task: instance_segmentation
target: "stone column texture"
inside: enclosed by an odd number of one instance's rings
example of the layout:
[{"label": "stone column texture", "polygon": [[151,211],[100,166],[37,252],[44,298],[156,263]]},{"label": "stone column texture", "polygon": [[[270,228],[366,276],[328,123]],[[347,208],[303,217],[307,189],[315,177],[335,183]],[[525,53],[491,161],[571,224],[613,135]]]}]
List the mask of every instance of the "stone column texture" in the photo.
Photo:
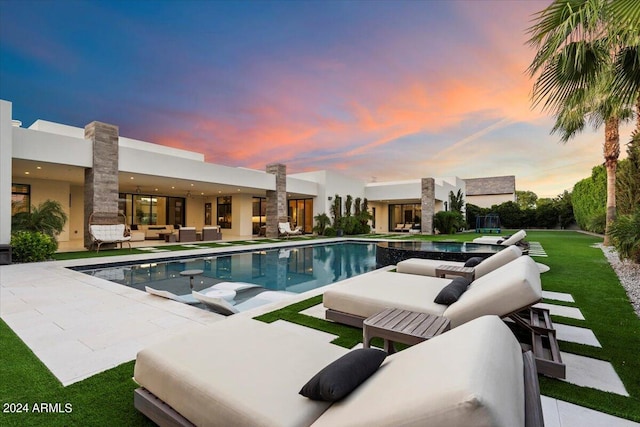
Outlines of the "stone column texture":
[{"label": "stone column texture", "polygon": [[119,222],[118,211],[119,184],[118,179],[118,150],[119,130],[118,126],[97,122],[93,122],[85,126],[85,139],[90,140],[93,146],[93,167],[85,170],[84,201],[84,210],[85,224],[84,243],[86,248],[92,245],[88,230],[89,217],[93,214],[92,222],[97,223],[111,224]]},{"label": "stone column texture", "polygon": [[267,165],[266,172],[276,175],[276,187],[275,191],[271,190],[266,190],[266,237],[273,238],[278,238],[278,222],[288,222],[287,211],[286,184],[286,165],[276,163]]},{"label": "stone column texture", "polygon": [[432,178],[422,178],[421,183],[421,233],[430,235],[433,234],[433,222],[435,206],[435,180]]}]

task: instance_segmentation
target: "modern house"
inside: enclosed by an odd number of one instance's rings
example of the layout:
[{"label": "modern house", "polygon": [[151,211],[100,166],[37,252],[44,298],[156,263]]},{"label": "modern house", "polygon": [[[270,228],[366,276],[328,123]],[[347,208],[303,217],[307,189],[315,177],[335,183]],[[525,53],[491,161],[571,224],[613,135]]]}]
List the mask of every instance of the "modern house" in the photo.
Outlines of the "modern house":
[{"label": "modern house", "polygon": [[88,220],[92,213],[100,212],[113,222],[120,216],[131,226],[177,225],[201,228],[208,225],[217,225],[228,235],[247,237],[263,232],[268,236],[277,236],[277,223],[288,221],[308,232],[312,231],[315,214],[328,213],[337,195],[343,202],[347,196],[368,200],[368,208],[373,215],[372,228],[375,232],[393,231],[399,224],[411,224],[412,229],[428,234],[432,233],[433,213],[446,209],[450,192],[466,194],[466,201],[483,206],[507,200],[515,200],[515,177],[497,177],[466,180],[456,177],[437,178],[425,177],[408,181],[367,183],[333,171],[321,171],[287,174],[286,165],[277,163],[267,165],[264,171],[207,163],[202,154],[132,139],[120,136],[118,126],[97,122],[88,123],[84,129],[40,120],[25,129],[18,120],[13,120],[11,102],[0,100],[0,244],[9,244],[11,231],[11,215],[51,198],[61,203],[69,217],[67,227],[59,237],[60,241],[84,240],[88,244]]}]

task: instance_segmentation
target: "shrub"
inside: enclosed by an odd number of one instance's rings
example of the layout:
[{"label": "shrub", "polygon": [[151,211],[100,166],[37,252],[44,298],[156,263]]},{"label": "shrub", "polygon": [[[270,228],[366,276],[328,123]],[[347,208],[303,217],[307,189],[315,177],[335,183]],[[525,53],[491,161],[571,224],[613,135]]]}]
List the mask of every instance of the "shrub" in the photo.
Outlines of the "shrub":
[{"label": "shrub", "polygon": [[606,227],[606,212],[599,212],[594,214],[588,219],[584,229],[595,233],[604,234]]},{"label": "shrub", "polygon": [[610,225],[609,234],[612,238],[613,243],[621,258],[626,259],[630,259],[636,263],[640,263],[640,208],[637,208],[633,215],[621,215]]},{"label": "shrub", "polygon": [[59,202],[51,200],[46,200],[38,206],[32,206],[30,212],[22,212],[15,214],[12,218],[12,230],[32,231],[36,231],[44,233],[54,237],[62,232],[67,221],[67,216],[62,206]]},{"label": "shrub", "polygon": [[434,226],[440,233],[447,234],[453,234],[457,231],[461,229],[465,226],[465,222],[463,217],[461,213],[453,211],[440,211],[434,215]]},{"label": "shrub", "polygon": [[50,259],[57,249],[57,241],[51,236],[42,232],[36,231],[17,231],[11,235],[12,257],[13,261],[20,262],[35,262],[44,261]]},{"label": "shrub", "polygon": [[327,227],[328,227],[331,222],[331,219],[324,213],[323,213],[316,215],[314,218],[317,224],[313,227],[313,231],[317,233],[319,235],[324,235]]},{"label": "shrub", "polygon": [[501,226],[505,228],[521,228],[524,226],[523,221],[523,215],[521,210],[517,203],[510,201],[497,205],[493,205],[490,212],[499,214]]},{"label": "shrub", "polygon": [[601,229],[592,229],[591,225],[598,227],[599,221],[593,221],[606,213],[606,171],[603,165],[593,167],[591,177],[586,178],[576,183],[571,194],[571,200],[575,219],[578,225],[581,229],[600,233],[604,231],[604,227]]},{"label": "shrub", "polygon": [[467,203],[465,207],[466,218],[467,226],[466,228],[473,229],[476,227],[476,217],[486,215],[491,211],[487,208],[482,208],[478,206],[473,204]]},{"label": "shrub", "polygon": [[559,213],[558,209],[554,203],[545,203],[539,206],[538,206],[535,212],[535,222],[537,226],[550,229],[555,228],[559,221]]},{"label": "shrub", "polygon": [[324,235],[328,237],[335,237],[337,234],[337,232],[335,228],[330,226],[325,228]]}]

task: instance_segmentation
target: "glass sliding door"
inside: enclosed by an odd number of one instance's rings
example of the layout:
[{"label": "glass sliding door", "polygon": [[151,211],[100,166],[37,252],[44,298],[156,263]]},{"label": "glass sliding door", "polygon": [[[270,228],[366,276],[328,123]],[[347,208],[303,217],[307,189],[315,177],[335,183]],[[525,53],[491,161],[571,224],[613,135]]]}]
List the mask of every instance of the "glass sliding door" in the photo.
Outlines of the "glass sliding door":
[{"label": "glass sliding door", "polygon": [[119,210],[127,217],[127,224],[132,225],[184,225],[185,217],[185,199],[153,195],[131,194],[123,194],[119,194]]},{"label": "glass sliding door", "polygon": [[292,228],[299,226],[306,233],[312,232],[313,226],[313,199],[290,199],[288,202],[288,215]]},{"label": "glass sliding door", "polygon": [[217,197],[217,225],[224,229],[232,229],[232,196],[225,196],[223,197]]},{"label": "glass sliding door", "polygon": [[408,230],[407,225],[409,225],[415,229],[420,229],[421,221],[421,204],[393,204],[389,206],[389,230],[392,231],[396,230],[402,224],[404,232]]},{"label": "glass sliding door", "polygon": [[266,226],[266,198],[258,197],[253,197],[252,218],[252,229],[253,235],[263,235],[267,232],[262,228]]}]

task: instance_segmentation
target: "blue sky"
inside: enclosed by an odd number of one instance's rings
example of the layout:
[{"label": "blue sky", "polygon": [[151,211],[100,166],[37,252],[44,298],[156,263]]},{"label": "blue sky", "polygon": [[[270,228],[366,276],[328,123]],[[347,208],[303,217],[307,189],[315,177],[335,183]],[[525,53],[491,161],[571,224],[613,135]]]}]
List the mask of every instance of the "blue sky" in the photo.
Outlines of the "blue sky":
[{"label": "blue sky", "polygon": [[[532,82],[525,71],[534,53],[524,42],[532,14],[549,5],[548,1],[174,1],[34,1],[0,0],[0,98],[13,102],[13,116],[28,126],[38,118],[81,127],[95,120],[119,125],[120,135],[204,153],[208,162],[261,169],[271,162],[286,162],[289,173],[329,168],[368,181],[400,180],[432,176],[457,176],[465,178],[499,175],[516,175],[517,190],[532,190],[542,197],[554,197],[589,174],[592,167],[602,162],[603,130],[585,132],[565,145],[549,133],[553,119],[529,103]],[[631,126],[622,127],[621,143],[628,141]]]}]

